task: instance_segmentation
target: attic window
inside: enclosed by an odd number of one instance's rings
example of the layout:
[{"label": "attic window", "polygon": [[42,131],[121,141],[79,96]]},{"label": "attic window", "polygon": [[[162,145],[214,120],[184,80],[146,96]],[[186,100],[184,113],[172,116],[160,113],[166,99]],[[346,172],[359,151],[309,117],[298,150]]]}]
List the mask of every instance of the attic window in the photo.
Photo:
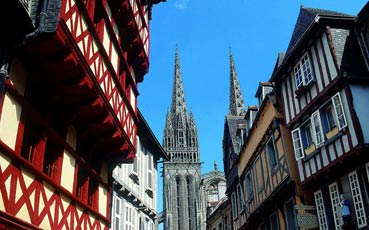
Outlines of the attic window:
[{"label": "attic window", "polygon": [[298,88],[305,86],[312,82],[313,78],[313,74],[309,57],[307,53],[305,53],[305,54],[296,65],[294,68],[294,74],[296,86]]}]

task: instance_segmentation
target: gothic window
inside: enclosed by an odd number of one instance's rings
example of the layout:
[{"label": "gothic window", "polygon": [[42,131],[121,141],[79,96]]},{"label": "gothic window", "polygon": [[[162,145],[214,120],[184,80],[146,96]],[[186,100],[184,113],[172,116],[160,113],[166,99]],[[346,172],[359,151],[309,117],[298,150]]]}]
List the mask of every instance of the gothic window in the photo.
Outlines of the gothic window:
[{"label": "gothic window", "polygon": [[178,177],[177,176],[176,181],[177,197],[176,201],[177,207],[177,223],[179,230],[181,225],[180,219],[181,219],[180,215],[181,211],[181,202],[180,204],[181,197],[181,193],[180,178]]},{"label": "gothic window", "polygon": [[187,195],[188,211],[188,224],[190,227],[191,229],[191,220],[192,214],[191,216],[192,204],[192,181],[190,177],[188,177],[186,178],[187,186]]},{"label": "gothic window", "polygon": [[184,147],[184,133],[182,130],[178,132],[178,135],[179,147]]}]

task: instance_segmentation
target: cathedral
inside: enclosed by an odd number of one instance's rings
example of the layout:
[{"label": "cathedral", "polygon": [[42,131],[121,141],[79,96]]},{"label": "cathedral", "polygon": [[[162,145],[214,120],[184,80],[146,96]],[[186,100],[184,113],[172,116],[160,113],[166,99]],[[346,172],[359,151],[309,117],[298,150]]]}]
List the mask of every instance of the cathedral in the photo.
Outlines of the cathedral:
[{"label": "cathedral", "polygon": [[214,171],[201,175],[201,167],[197,129],[192,111],[188,113],[186,104],[179,61],[178,48],[176,48],[175,57],[174,79],[171,106],[170,111],[167,112],[163,138],[163,147],[170,159],[170,160],[163,163],[163,183],[164,211],[163,215],[164,229],[177,230],[187,230],[191,229],[202,230],[206,230],[206,220],[207,212],[216,205],[219,200],[225,196],[226,183],[223,172],[219,171],[216,166],[216,162],[214,162]]}]

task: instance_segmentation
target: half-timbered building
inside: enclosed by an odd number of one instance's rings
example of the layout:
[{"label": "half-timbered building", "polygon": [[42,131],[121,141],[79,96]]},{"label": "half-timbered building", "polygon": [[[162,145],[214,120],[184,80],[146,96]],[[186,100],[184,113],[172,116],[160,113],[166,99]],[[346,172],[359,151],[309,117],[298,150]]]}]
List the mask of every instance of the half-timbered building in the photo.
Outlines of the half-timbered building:
[{"label": "half-timbered building", "polygon": [[[293,144],[293,150],[301,182],[304,189],[313,191],[313,197],[318,223],[320,229],[341,229],[343,224],[342,211],[342,201],[347,206],[353,224],[350,229],[365,229],[368,225],[368,172],[369,166],[368,143],[369,139],[368,132],[369,126],[368,119],[369,109],[366,99],[369,95],[369,84],[368,71],[357,39],[368,38],[364,29],[368,20],[363,18],[362,37],[354,31],[357,17],[341,13],[325,10],[301,7],[300,12],[287,51],[281,64],[271,77],[271,81],[275,82],[276,95],[280,102],[286,124],[291,133]],[[365,52],[365,46],[361,46]]]},{"label": "half-timbered building", "polygon": [[0,2],[0,27],[3,32],[0,41],[0,215],[0,229],[108,229],[110,225],[111,196],[111,170],[116,163],[132,163],[136,152],[136,140],[138,122],[137,109],[138,83],[142,81],[149,66],[149,18],[152,5],[161,1],[117,0],[16,0]]},{"label": "half-timbered building", "polygon": [[283,123],[283,116],[273,90],[273,84],[268,82],[260,82],[256,95],[259,102],[259,109],[252,123],[237,162],[238,173],[240,180],[240,190],[244,191],[244,205],[239,212],[239,216],[243,216],[245,223],[238,229],[298,229],[301,227],[308,227],[308,223],[302,220],[309,214],[301,212],[297,212],[295,206],[303,206],[304,196],[298,182],[299,182],[296,163],[294,160],[292,144],[289,131]]}]

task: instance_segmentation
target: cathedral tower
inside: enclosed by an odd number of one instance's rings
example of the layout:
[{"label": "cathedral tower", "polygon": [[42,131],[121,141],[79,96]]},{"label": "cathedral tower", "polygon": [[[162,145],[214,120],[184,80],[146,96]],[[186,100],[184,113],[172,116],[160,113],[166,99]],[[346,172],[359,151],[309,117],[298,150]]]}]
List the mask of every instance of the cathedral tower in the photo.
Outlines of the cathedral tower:
[{"label": "cathedral tower", "polygon": [[197,129],[192,112],[188,113],[186,105],[178,54],[178,48],[176,48],[175,57],[174,80],[171,107],[166,116],[166,121],[163,138],[163,147],[171,160],[163,163],[164,217],[164,229],[171,230],[186,230],[195,229],[200,230],[204,229],[206,218],[202,209],[203,205],[199,188],[201,180],[201,168]]}]

